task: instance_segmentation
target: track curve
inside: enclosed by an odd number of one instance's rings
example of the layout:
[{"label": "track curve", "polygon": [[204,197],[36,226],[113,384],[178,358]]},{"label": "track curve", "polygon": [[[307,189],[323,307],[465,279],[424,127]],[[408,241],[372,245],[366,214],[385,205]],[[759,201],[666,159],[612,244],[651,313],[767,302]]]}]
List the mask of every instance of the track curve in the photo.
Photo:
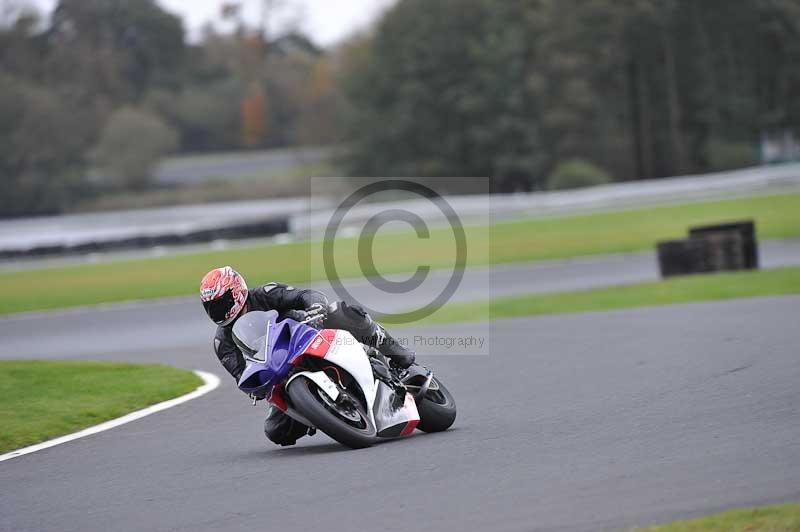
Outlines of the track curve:
[{"label": "track curve", "polygon": [[[404,531],[415,524],[430,530],[611,530],[701,514],[721,508],[800,499],[800,330],[797,326],[800,297],[782,297],[501,321],[491,325],[490,356],[433,357],[426,359],[453,391],[461,409],[454,429],[443,434],[421,435],[359,451],[347,451],[322,435],[301,440],[296,447],[280,448],[267,444],[261,432],[263,408],[251,408],[231,380],[207,396],[123,427],[0,464],[0,530],[26,531],[145,530],[160,531],[359,529],[366,527]],[[134,335],[147,333],[134,328],[120,332],[120,343],[104,352],[96,348],[90,358],[163,362],[221,373],[205,335],[194,335],[162,352],[139,350]],[[428,329],[428,333],[470,334],[475,327],[455,325]]]}]

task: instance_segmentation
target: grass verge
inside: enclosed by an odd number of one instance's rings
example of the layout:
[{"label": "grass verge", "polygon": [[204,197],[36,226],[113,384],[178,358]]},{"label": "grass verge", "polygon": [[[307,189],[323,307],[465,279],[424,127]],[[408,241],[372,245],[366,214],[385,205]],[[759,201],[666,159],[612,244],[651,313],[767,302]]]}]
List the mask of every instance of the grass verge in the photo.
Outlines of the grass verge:
[{"label": "grass verge", "polygon": [[100,362],[54,361],[0,361],[0,454],[77,431],[151,405],[188,393],[203,383],[201,379],[191,372],[160,365],[141,365]]},{"label": "grass verge", "polygon": [[[652,249],[657,240],[685,236],[689,225],[745,218],[755,218],[759,238],[783,238],[800,236],[800,194],[773,195],[558,218],[536,219],[467,228],[468,265],[508,263]],[[194,294],[203,274],[211,268],[226,264],[236,267],[253,285],[271,280],[300,283],[326,278],[321,262],[320,242],[299,242],[230,250],[177,255],[139,260],[0,273],[0,315],[25,311],[51,309],[98,303]],[[386,274],[413,271],[422,264],[434,268],[451,268],[454,262],[454,245],[449,230],[432,230],[430,238],[420,239],[413,233],[379,234],[374,243],[373,254],[377,271]],[[358,240],[354,238],[337,239],[335,257],[339,278],[363,277],[358,259]]]},{"label": "grass verge", "polygon": [[793,532],[800,530],[800,504],[784,504],[745,509],[737,509],[692,520],[682,521],[639,529],[639,532]]},{"label": "grass verge", "polygon": [[531,295],[494,299],[490,301],[448,304],[429,317],[412,325],[421,325],[458,322],[466,322],[537,315],[598,311],[650,306],[751,297],[800,294],[800,266],[770,270],[688,276],[653,282],[561,293]]}]

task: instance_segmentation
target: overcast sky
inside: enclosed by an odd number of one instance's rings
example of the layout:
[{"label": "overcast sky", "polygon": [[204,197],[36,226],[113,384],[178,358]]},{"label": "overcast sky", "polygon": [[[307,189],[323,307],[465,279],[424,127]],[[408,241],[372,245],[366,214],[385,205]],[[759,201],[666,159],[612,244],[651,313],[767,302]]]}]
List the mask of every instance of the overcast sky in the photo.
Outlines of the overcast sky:
[{"label": "overcast sky", "polygon": [[[277,6],[275,15],[271,18],[269,26],[272,32],[279,32],[290,27],[299,27],[317,43],[326,46],[334,43],[352,32],[368,25],[388,6],[392,5],[396,0],[271,0]],[[190,37],[196,37],[200,28],[209,21],[213,21],[222,29],[227,28],[219,20],[220,6],[224,3],[231,3],[232,0],[157,0],[164,8],[181,16],[184,20],[184,26],[189,32]],[[238,0],[243,6],[243,16],[251,25],[257,25],[261,19],[261,8],[262,0]],[[53,9],[58,0],[32,0],[41,8],[48,12]]]}]

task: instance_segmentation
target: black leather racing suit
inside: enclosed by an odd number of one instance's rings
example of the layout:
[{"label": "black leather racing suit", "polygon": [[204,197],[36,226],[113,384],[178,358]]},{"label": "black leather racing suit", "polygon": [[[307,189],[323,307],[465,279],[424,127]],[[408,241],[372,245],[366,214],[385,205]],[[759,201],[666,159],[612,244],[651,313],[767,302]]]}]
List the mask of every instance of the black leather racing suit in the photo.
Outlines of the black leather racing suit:
[{"label": "black leather racing suit", "polygon": [[[272,282],[249,290],[246,307],[248,311],[277,311],[280,319],[286,318],[286,313],[292,310],[305,310],[318,303],[328,307],[328,314],[322,327],[347,330],[360,342],[377,347],[381,353],[405,366],[410,365],[414,359],[414,354],[393,339],[359,306],[339,302],[329,305],[326,296],[318,291],[307,289],[298,289],[284,284]],[[291,445],[308,432],[308,427],[294,420],[272,405],[265,423],[265,433],[270,440],[281,445]],[[218,358],[227,371],[238,381],[245,367],[244,358],[232,338],[232,324],[224,327],[218,327],[214,340],[214,350]]]}]

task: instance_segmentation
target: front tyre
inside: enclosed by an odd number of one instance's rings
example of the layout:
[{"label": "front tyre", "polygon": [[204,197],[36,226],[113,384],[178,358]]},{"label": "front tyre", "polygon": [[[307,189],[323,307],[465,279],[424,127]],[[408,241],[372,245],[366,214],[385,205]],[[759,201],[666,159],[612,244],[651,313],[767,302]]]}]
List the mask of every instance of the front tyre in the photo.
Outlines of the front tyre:
[{"label": "front tyre", "polygon": [[301,376],[290,382],[286,390],[295,408],[307,418],[315,427],[343,445],[356,449],[370,446],[374,443],[377,432],[364,407],[360,401],[354,399],[346,402],[338,402],[334,401],[310,379]]},{"label": "front tyre", "polygon": [[456,406],[454,398],[447,388],[434,376],[428,389],[422,399],[417,401],[417,407],[420,418],[417,428],[425,432],[438,432],[446,430],[454,423],[456,416]]}]

